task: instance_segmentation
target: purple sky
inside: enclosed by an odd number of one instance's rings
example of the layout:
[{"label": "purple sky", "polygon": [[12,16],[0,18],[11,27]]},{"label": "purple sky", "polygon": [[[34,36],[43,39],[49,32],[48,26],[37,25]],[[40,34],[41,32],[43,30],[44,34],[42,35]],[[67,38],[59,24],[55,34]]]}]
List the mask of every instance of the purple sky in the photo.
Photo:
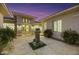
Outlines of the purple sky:
[{"label": "purple sky", "polygon": [[36,20],[40,20],[50,15],[56,14],[55,13],[63,10],[71,7],[75,5],[74,4],[68,3],[62,3],[64,4],[59,3],[55,4],[57,3],[8,3],[7,6],[11,11],[14,11],[27,14],[30,15],[37,17]]}]

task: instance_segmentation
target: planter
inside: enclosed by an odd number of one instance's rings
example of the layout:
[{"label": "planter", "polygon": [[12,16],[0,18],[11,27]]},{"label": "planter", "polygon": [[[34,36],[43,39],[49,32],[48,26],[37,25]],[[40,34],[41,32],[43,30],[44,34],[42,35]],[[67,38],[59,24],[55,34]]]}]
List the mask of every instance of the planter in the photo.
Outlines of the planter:
[{"label": "planter", "polygon": [[29,43],[29,44],[33,50],[35,50],[43,47],[47,45],[46,44],[40,41],[41,42],[35,43],[37,42],[33,42]]},{"label": "planter", "polygon": [[53,34],[52,30],[50,29],[48,29],[44,31],[44,36],[48,38],[51,38]]}]

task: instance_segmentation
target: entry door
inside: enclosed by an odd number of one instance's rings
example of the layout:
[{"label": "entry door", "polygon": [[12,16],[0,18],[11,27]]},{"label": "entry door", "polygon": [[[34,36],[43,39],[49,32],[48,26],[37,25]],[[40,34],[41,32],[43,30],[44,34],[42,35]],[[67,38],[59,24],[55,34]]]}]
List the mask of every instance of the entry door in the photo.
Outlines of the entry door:
[{"label": "entry door", "polygon": [[26,25],[25,28],[26,33],[29,33],[30,31],[29,25]]}]

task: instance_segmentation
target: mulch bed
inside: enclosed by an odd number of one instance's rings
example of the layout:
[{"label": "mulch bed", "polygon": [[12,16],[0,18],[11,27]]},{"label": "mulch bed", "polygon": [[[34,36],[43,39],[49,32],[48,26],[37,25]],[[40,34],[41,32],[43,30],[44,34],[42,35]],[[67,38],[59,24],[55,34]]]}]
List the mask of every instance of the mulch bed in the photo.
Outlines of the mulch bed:
[{"label": "mulch bed", "polygon": [[47,45],[43,42],[40,42],[38,45],[38,42],[35,46],[33,43],[35,42],[30,42],[29,44],[33,50],[35,50],[43,47]]}]

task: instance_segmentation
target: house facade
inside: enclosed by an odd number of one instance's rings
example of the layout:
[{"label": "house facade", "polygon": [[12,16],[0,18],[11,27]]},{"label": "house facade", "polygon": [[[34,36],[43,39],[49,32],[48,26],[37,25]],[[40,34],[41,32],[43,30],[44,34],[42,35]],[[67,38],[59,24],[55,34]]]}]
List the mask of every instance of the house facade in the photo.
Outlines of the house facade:
[{"label": "house facade", "polygon": [[61,34],[62,32],[69,29],[77,31],[79,34],[79,5],[77,5],[73,7],[65,10],[54,15],[52,15],[44,19],[44,21],[42,21],[44,28],[42,29],[52,29],[53,33],[53,37],[58,39],[62,39]]},{"label": "house facade", "polygon": [[14,17],[13,18],[9,18],[5,17],[4,24],[4,25],[9,27],[15,30],[16,34],[18,35],[22,35],[25,34],[23,35],[28,34],[32,34],[33,30],[32,32],[33,28],[34,24],[35,26],[35,17],[33,16],[27,15],[22,13],[16,12],[12,12],[12,13]]},{"label": "house facade", "polygon": [[4,16],[11,16],[12,18],[12,15],[9,11],[5,4],[1,3],[0,4],[0,27],[3,27],[3,24]]}]

